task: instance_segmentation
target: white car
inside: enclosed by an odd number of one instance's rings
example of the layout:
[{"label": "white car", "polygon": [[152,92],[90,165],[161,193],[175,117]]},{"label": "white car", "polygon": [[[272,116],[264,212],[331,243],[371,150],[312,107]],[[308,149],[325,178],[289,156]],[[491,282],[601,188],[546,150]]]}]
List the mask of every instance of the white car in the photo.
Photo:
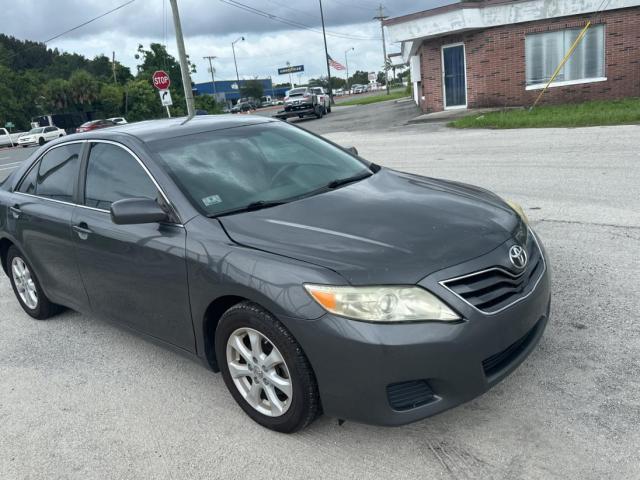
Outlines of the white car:
[{"label": "white car", "polygon": [[126,119],[123,117],[114,117],[112,118],[106,119],[109,120],[116,124],[120,125],[121,124],[126,124],[128,123]]},{"label": "white car", "polygon": [[66,135],[65,131],[54,126],[48,126],[46,127],[40,127],[34,128],[20,136],[17,143],[23,147],[26,147],[32,145],[43,145],[44,143]]}]

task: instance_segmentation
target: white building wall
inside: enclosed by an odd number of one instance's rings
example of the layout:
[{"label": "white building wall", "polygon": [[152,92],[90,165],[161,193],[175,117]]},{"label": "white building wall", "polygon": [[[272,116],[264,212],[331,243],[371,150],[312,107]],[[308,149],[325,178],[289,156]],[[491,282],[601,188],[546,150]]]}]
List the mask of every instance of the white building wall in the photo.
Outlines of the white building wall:
[{"label": "white building wall", "polygon": [[413,97],[416,104],[418,105],[420,104],[419,99],[421,94],[421,90],[418,86],[421,81],[421,64],[419,55],[414,55],[410,57],[410,71],[411,79],[413,87]]}]

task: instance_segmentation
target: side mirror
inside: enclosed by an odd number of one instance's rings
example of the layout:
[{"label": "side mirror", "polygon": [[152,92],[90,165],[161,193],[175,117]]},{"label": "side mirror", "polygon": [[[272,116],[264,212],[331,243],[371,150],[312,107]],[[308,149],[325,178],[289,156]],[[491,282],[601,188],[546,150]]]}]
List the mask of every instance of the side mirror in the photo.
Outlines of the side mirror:
[{"label": "side mirror", "polygon": [[168,215],[155,200],[144,198],[131,198],[117,201],[112,204],[110,210],[111,218],[114,223],[120,225],[155,223],[166,221],[169,219]]},{"label": "side mirror", "polygon": [[345,147],[346,150],[354,155],[359,156],[358,151],[355,146]]}]

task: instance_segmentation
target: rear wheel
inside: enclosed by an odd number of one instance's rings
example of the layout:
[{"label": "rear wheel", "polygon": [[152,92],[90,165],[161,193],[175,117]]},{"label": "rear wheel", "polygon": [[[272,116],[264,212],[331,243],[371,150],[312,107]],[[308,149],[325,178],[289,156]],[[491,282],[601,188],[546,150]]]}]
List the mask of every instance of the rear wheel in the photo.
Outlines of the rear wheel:
[{"label": "rear wheel", "polygon": [[7,255],[7,269],[13,290],[20,304],[25,312],[35,319],[42,320],[46,319],[54,315],[60,311],[61,307],[49,301],[44,293],[36,276],[28,262],[17,248],[13,246],[9,248]]},{"label": "rear wheel", "polygon": [[295,432],[307,426],[317,417],[320,408],[317,384],[310,365],[300,346],[288,331],[276,318],[256,304],[249,302],[243,302],[228,310],[221,318],[216,331],[216,355],[225,383],[238,404],[254,421],[272,430],[287,433]]}]

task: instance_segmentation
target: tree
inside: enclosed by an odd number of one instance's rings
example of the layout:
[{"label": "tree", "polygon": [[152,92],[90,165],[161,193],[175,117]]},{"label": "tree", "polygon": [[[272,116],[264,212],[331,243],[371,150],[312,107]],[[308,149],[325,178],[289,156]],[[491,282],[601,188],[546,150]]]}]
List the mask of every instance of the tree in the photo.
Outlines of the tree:
[{"label": "tree", "polygon": [[127,113],[127,119],[130,121],[137,121],[163,117],[165,114],[161,105],[157,93],[147,80],[133,80],[128,82],[125,88],[127,93],[127,102],[128,106]]},{"label": "tree", "polygon": [[198,95],[194,97],[195,108],[199,110],[205,110],[209,114],[217,114],[222,113],[222,108],[218,102],[216,102],[215,97],[212,95],[203,94],[205,95]]},{"label": "tree", "polygon": [[240,93],[241,97],[246,98],[252,98],[258,100],[264,95],[264,89],[262,83],[256,79],[251,80],[243,81],[240,87]]},{"label": "tree", "polygon": [[101,108],[106,117],[113,117],[123,115],[124,93],[124,88],[117,84],[107,84],[102,85],[99,96]]},{"label": "tree", "polygon": [[82,109],[90,109],[93,103],[98,99],[99,91],[99,85],[95,78],[89,73],[83,70],[77,70],[69,77],[69,90],[70,96],[73,102]]},{"label": "tree", "polygon": [[376,80],[377,82],[378,83],[382,85],[386,85],[387,80],[385,72],[381,71],[379,72],[378,72]]},{"label": "tree", "polygon": [[350,78],[349,81],[349,85],[360,84],[365,84],[365,85],[369,83],[368,76],[368,72],[361,71],[357,70]]},{"label": "tree", "polygon": [[[163,70],[167,72],[171,78],[172,86],[175,86],[177,90],[182,90],[182,81],[180,65],[176,58],[169,54],[164,45],[157,43],[150,43],[149,50],[145,50],[143,45],[139,44],[135,58],[142,61],[137,67],[137,79],[145,79],[151,83],[153,73],[158,70]],[[190,73],[196,73],[196,69],[195,65],[191,63],[187,56],[187,61],[190,69]]]},{"label": "tree", "polygon": [[[319,86],[323,87],[327,92],[329,87],[326,75],[321,77],[317,79],[309,79],[309,86]],[[331,77],[331,87],[333,91],[337,89],[342,88],[346,85],[346,81],[342,78],[338,77]]]},{"label": "tree", "polygon": [[63,112],[68,108],[70,101],[70,86],[68,81],[60,78],[53,78],[45,84],[43,91],[46,104],[56,112]]}]

